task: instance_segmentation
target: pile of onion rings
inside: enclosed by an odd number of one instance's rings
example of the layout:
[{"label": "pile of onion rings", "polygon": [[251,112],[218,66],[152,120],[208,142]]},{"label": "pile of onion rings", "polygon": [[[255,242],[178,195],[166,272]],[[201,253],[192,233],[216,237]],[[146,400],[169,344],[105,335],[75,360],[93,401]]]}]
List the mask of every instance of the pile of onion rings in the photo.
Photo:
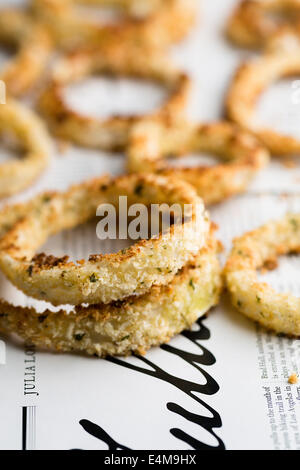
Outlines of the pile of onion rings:
[{"label": "pile of onion rings", "polygon": [[185,105],[190,87],[190,79],[174,66],[163,53],[151,50],[141,50],[139,46],[128,48],[121,44],[108,47],[104,49],[91,48],[75,52],[64,57],[56,66],[53,72],[53,77],[49,85],[40,98],[40,108],[54,133],[62,138],[71,140],[75,143],[84,146],[109,150],[122,150],[127,144],[130,130],[137,117],[131,116],[116,116],[106,119],[87,117],[76,112],[69,108],[63,97],[64,86],[84,78],[94,73],[108,73],[114,76],[124,76],[150,80],[163,84],[169,90],[169,96],[165,104],[154,114],[158,116],[170,116],[174,119],[181,117],[184,112]]},{"label": "pile of onion rings", "polygon": [[288,32],[284,31],[273,38],[262,56],[246,63],[239,67],[228,92],[226,100],[226,107],[229,118],[244,128],[254,133],[270,151],[273,155],[286,156],[300,152],[300,140],[291,136],[287,136],[268,128],[263,128],[255,122],[254,114],[256,102],[263,90],[277,80],[284,77],[300,74],[300,39],[296,36]]},{"label": "pile of onion rings", "polygon": [[287,214],[282,220],[271,222],[235,240],[233,247],[225,268],[225,276],[227,287],[230,293],[233,305],[242,313],[248,317],[258,322],[265,327],[278,333],[282,333],[294,336],[300,336],[300,299],[288,294],[279,294],[267,284],[258,282],[256,270],[270,264],[275,265],[277,257],[284,254],[300,252],[300,214]]},{"label": "pile of onion rings", "polygon": [[3,163],[0,166],[0,198],[10,196],[26,188],[37,178],[47,165],[50,157],[51,149],[51,141],[42,122],[33,112],[22,105],[9,99],[5,105],[0,105],[0,138],[12,137],[24,152],[23,158]]},{"label": "pile of onion rings", "polygon": [[18,96],[22,95],[34,87],[43,74],[48,63],[52,49],[52,42],[48,33],[42,26],[35,24],[28,14],[19,9],[2,9],[0,12],[0,43],[9,46],[16,47],[17,53],[8,63],[0,73],[0,79],[5,82],[7,93],[13,96]]},{"label": "pile of onion rings", "polygon": [[[62,310],[57,313],[49,311],[39,314],[34,310],[13,306],[0,301],[0,331],[7,333],[13,332],[39,346],[54,348],[60,351],[80,351],[101,356],[109,354],[123,355],[132,352],[144,352],[150,347],[167,341],[174,335],[191,326],[193,322],[218,302],[222,286],[220,268],[217,256],[219,246],[213,236],[213,230],[203,206],[194,189],[185,183],[179,183],[170,178],[152,175],[130,175],[113,179],[107,176],[72,187],[65,193],[44,193],[26,203],[6,207],[0,214],[0,265],[4,272],[14,284],[32,297],[50,301],[55,305],[70,303],[76,306],[72,313]],[[172,225],[168,232],[161,232],[159,236],[143,240],[124,251],[110,255],[92,255],[88,261],[69,262],[67,257],[59,258],[42,254],[33,257],[35,250],[53,233],[85,222],[95,216],[98,205],[104,202],[116,205],[119,195],[128,195],[128,204],[139,202],[148,205],[152,203],[190,205],[190,217]]]},{"label": "pile of onion rings", "polygon": [[[206,205],[219,202],[230,196],[244,191],[257,172],[266,166],[269,160],[269,155],[266,149],[258,142],[256,138],[232,124],[227,122],[222,122],[197,126],[181,121],[172,123],[159,120],[144,120],[134,126],[130,136],[128,152],[128,168],[130,172],[148,172],[175,177],[191,184],[196,188],[198,194],[204,201]],[[168,168],[166,158],[194,152],[209,152],[221,158],[225,162],[218,165],[186,168]]]},{"label": "pile of onion rings", "polygon": [[226,31],[228,38],[241,47],[259,48],[264,47],[269,40],[283,28],[289,27],[295,34],[300,34],[300,0],[242,0],[235,10],[229,21]]},{"label": "pile of onion rings", "polygon": [[[148,46],[163,48],[181,39],[188,33],[195,22],[196,14],[196,0],[158,0],[154,1],[142,0],[125,1],[103,0],[86,1],[82,0],[32,0],[32,8],[37,19],[45,24],[52,33],[59,47],[68,49],[94,43],[99,47],[108,45],[112,43],[126,43],[128,47],[137,43]],[[123,18],[110,24],[103,24],[88,20],[76,8],[80,3],[114,8],[121,11]]]}]

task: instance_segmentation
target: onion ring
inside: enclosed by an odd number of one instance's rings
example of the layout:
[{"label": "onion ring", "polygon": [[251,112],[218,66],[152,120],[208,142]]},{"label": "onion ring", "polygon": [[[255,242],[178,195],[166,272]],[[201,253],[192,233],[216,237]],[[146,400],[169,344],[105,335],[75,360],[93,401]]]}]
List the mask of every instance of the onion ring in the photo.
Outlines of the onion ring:
[{"label": "onion ring", "polygon": [[135,18],[142,18],[145,16],[155,12],[159,8],[161,8],[164,4],[166,0],[71,0],[76,4],[88,5],[95,6],[104,7],[119,8],[124,12]]},{"label": "onion ring", "polygon": [[[266,0],[262,1],[252,0],[242,0],[235,10],[228,23],[226,30],[228,38],[239,46],[251,48],[263,48],[273,35],[278,33],[282,27],[289,27],[299,34],[300,6],[300,0]],[[271,14],[282,15],[281,21],[269,15]],[[284,15],[289,15],[289,18],[284,18]],[[298,22],[295,24],[295,15]]]},{"label": "onion ring", "polygon": [[150,292],[138,297],[133,297],[108,305],[96,305],[75,308],[74,312],[68,313],[62,310],[57,313],[47,311],[38,315],[34,309],[14,307],[4,302],[0,302],[0,331],[7,333],[16,333],[25,340],[39,347],[55,349],[61,352],[76,351],[98,356],[115,355],[127,355],[133,352],[143,354],[152,346],[156,346],[169,341],[173,336],[192,326],[195,321],[218,303],[222,286],[219,263],[216,254],[216,242],[212,239],[173,279],[169,285],[151,288]]},{"label": "onion ring", "polygon": [[273,155],[284,156],[300,153],[300,140],[291,136],[285,135],[268,128],[263,128],[256,123],[254,119],[254,111],[257,100],[262,91],[278,79],[300,73],[300,43],[296,36],[285,32],[277,36],[269,45],[263,56],[259,58],[244,64],[238,69],[229,90],[226,101],[226,106],[228,117],[235,122],[244,128],[254,133],[270,151]]},{"label": "onion ring", "polygon": [[[182,39],[188,33],[195,22],[196,14],[196,0],[168,0],[152,2],[136,0],[127,2],[110,0],[103,1],[101,0],[92,2],[71,0],[32,0],[33,10],[39,20],[44,22],[53,34],[58,45],[65,49],[71,49],[93,43],[98,47],[113,43],[125,43],[129,46],[137,43],[148,46],[162,48]],[[76,11],[74,6],[81,3],[92,3],[96,5],[117,7],[125,12],[124,18],[115,24],[101,24],[84,18],[81,13]]]},{"label": "onion ring", "polygon": [[13,135],[25,150],[25,154],[23,158],[19,160],[6,162],[0,165],[0,197],[10,196],[26,188],[37,178],[47,165],[50,157],[51,145],[50,139],[41,121],[33,112],[22,105],[10,99],[5,105],[0,105],[0,135],[4,137],[7,133]]},{"label": "onion ring", "polygon": [[[12,283],[32,297],[48,301],[55,305],[67,304],[76,305],[83,303],[107,303],[133,295],[139,295],[148,291],[152,285],[164,285],[170,282],[178,270],[182,268],[205,244],[209,225],[202,201],[191,186],[168,178],[152,175],[130,175],[113,179],[103,177],[75,186],[65,193],[45,193],[24,204],[23,215],[3,237],[0,243],[0,267]],[[109,255],[92,255],[87,262],[70,263],[68,257],[57,258],[43,254],[34,257],[36,250],[46,241],[49,236],[62,230],[72,228],[94,217],[100,204],[109,203],[118,208],[119,196],[128,196],[128,208],[134,203],[153,204],[177,204],[182,208],[186,204],[189,211],[189,217],[180,218],[180,222],[172,225],[167,233],[161,233],[156,237],[140,241],[123,252]],[[0,217],[0,224],[6,224],[7,210]],[[19,205],[15,208],[12,205],[11,212],[23,212]]]},{"label": "onion ring", "polygon": [[90,5],[109,6],[122,8],[126,11],[128,11],[133,15],[139,17],[144,14],[148,14],[148,12],[153,12],[159,7],[163,6],[166,0],[77,0],[78,2],[83,4]]},{"label": "onion ring", "polygon": [[15,46],[18,50],[17,54],[8,63],[0,73],[0,79],[5,82],[8,94],[15,96],[21,96],[33,88],[44,73],[46,67],[49,59],[52,48],[50,37],[44,28],[34,23],[24,11],[16,9],[0,9],[0,42],[4,43],[9,46]]},{"label": "onion ring", "polygon": [[[132,172],[148,172],[158,173],[167,176],[174,176],[191,184],[196,188],[198,194],[204,201],[206,205],[217,203],[230,196],[244,191],[258,171],[268,164],[269,158],[267,150],[251,135],[243,131],[233,124],[226,122],[222,122],[197,126],[185,122],[173,123],[149,120],[140,122],[133,128],[128,149],[128,169]],[[225,163],[213,166],[185,168],[167,168],[166,157],[179,155],[194,152],[208,152],[219,156]]]},{"label": "onion ring", "polygon": [[293,252],[300,253],[300,215],[289,214],[279,221],[273,221],[235,240],[233,247],[225,268],[225,275],[227,287],[230,293],[232,302],[239,312],[256,321],[267,328],[277,332],[300,337],[300,299],[288,294],[279,294],[267,284],[258,282],[256,270],[270,263],[274,264],[278,256]]},{"label": "onion ring", "polygon": [[190,80],[169,62],[164,54],[151,51],[141,53],[141,48],[130,48],[119,45],[100,50],[92,49],[79,51],[69,55],[60,62],[55,69],[52,81],[40,98],[40,108],[54,133],[62,138],[71,140],[78,145],[109,150],[117,150],[124,149],[128,142],[128,138],[131,127],[137,118],[133,116],[116,116],[106,119],[87,117],[70,109],[63,99],[63,87],[81,79],[93,73],[109,73],[115,76],[127,76],[153,80],[161,83],[168,88],[170,95],[167,102],[154,114],[160,116],[171,115],[178,118],[183,114],[190,87]]}]

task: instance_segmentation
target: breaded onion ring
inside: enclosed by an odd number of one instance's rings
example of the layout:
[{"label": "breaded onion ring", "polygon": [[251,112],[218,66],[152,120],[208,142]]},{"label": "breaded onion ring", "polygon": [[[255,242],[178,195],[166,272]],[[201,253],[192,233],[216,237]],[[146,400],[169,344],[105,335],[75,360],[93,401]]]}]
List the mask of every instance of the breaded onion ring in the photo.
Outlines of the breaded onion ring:
[{"label": "breaded onion ring", "polygon": [[7,162],[0,164],[0,198],[12,195],[26,188],[37,178],[47,165],[50,157],[51,146],[51,142],[42,122],[31,110],[12,100],[8,100],[6,104],[0,105],[0,138],[4,138],[7,136],[13,136],[24,152],[23,158]]},{"label": "breaded onion ring", "polygon": [[133,352],[143,354],[152,346],[156,346],[169,341],[173,336],[192,326],[195,321],[218,303],[221,289],[220,268],[216,254],[216,242],[212,239],[173,279],[168,286],[152,287],[150,291],[140,297],[131,297],[122,301],[106,305],[96,305],[83,308],[78,306],[73,313],[67,313],[63,310],[57,313],[47,311],[38,315],[34,309],[14,307],[4,302],[0,302],[0,331],[7,333],[16,333],[26,341],[40,347],[55,349],[61,352],[76,351],[98,356],[115,355],[127,355]]},{"label": "breaded onion ring", "polygon": [[[130,139],[128,151],[128,169],[132,172],[149,172],[158,173],[167,176],[173,176],[188,182],[194,186],[206,205],[216,203],[230,196],[244,191],[257,172],[269,162],[269,155],[266,149],[252,136],[231,123],[222,122],[197,126],[185,122],[175,123],[163,122],[152,120],[140,122],[133,128]],[[179,155],[194,152],[209,152],[221,158],[225,162],[218,165],[186,168],[167,168],[166,157]]]},{"label": "breaded onion ring", "polygon": [[[67,304],[78,305],[82,303],[108,303],[115,300],[120,300],[130,295],[139,295],[147,292],[152,285],[167,285],[174,276],[206,243],[209,222],[202,201],[190,185],[167,178],[151,175],[130,175],[114,179],[103,177],[74,186],[65,193],[45,193],[24,204],[23,215],[4,236],[0,243],[0,267],[12,283],[32,297],[48,301],[55,305]],[[179,222],[172,225],[169,230],[147,240],[139,241],[128,249],[116,254],[91,256],[88,261],[73,263],[68,261],[68,257],[57,258],[43,254],[34,256],[37,249],[46,241],[49,236],[62,230],[74,227],[96,216],[98,205],[110,203],[118,208],[119,196],[128,196],[128,207],[135,203],[141,203],[145,205],[158,204],[177,205],[183,213],[186,204],[186,217],[181,217]],[[6,224],[7,208],[0,216],[0,225]],[[22,212],[19,204],[15,209],[13,205],[10,211]],[[179,216],[178,209],[174,207],[174,217]]]},{"label": "breaded onion ring", "polygon": [[268,128],[264,128],[255,122],[254,112],[256,103],[261,93],[275,81],[281,78],[296,74],[300,74],[300,43],[296,36],[285,32],[275,37],[269,45],[263,56],[243,64],[237,71],[229,90],[226,101],[226,105],[228,116],[232,120],[255,134],[266,146],[273,155],[284,156],[300,153],[300,140],[291,136],[285,135]]},{"label": "breaded onion ring", "polygon": [[155,12],[159,8],[161,8],[164,4],[166,0],[72,0],[75,5],[78,4],[102,7],[117,8],[131,16],[135,18],[142,18],[145,16]]},{"label": "breaded onion ring", "polygon": [[159,116],[171,115],[175,117],[180,117],[184,110],[190,86],[190,79],[171,64],[165,55],[151,51],[142,52],[140,48],[129,48],[122,45],[108,47],[104,50],[98,49],[82,50],[69,55],[60,61],[54,71],[53,79],[40,98],[40,108],[53,131],[60,137],[71,140],[77,144],[88,147],[115,150],[123,149],[127,145],[130,128],[137,118],[133,116],[116,116],[106,119],[88,117],[80,114],[69,108],[63,97],[63,87],[94,73],[107,73],[117,76],[125,76],[157,81],[167,87],[169,94],[169,98],[155,114]]},{"label": "breaded onion ring", "polygon": [[[154,47],[163,48],[181,39],[188,33],[195,22],[197,6],[195,0],[158,0],[154,2],[140,0],[128,1],[100,0],[91,2],[75,0],[32,0],[35,13],[40,21],[45,22],[56,39],[57,44],[62,48],[69,49],[93,43],[98,47],[108,45],[112,43],[126,43],[128,47],[137,43]],[[92,3],[99,6],[110,6],[118,8],[125,14],[119,21],[109,24],[102,24],[94,20],[88,20],[74,7],[81,3]]]},{"label": "breaded onion ring", "polygon": [[290,214],[281,220],[271,222],[234,240],[233,249],[230,255],[225,268],[225,275],[227,287],[230,293],[233,305],[243,314],[259,323],[267,328],[277,332],[300,337],[300,299],[288,294],[279,294],[267,284],[258,282],[256,270],[271,263],[276,266],[276,260],[278,256],[294,252],[300,252],[300,214]]},{"label": "breaded onion ring", "polygon": [[295,33],[300,33],[300,0],[242,0],[235,10],[229,21],[226,30],[228,38],[240,46],[254,48],[263,48],[273,35],[278,33],[282,27],[287,27],[294,28]]},{"label": "breaded onion ring", "polygon": [[20,96],[32,89],[37,83],[43,74],[49,59],[52,48],[50,38],[45,29],[40,26],[35,24],[26,13],[21,10],[15,9],[0,9],[0,43],[17,48],[17,53],[8,63],[0,73],[0,80],[5,81],[7,93],[13,96]]}]

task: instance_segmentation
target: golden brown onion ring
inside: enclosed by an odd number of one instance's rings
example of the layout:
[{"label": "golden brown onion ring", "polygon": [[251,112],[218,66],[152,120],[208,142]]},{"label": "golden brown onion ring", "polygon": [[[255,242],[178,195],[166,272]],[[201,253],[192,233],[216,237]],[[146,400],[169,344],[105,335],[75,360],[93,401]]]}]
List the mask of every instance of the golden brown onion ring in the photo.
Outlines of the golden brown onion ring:
[{"label": "golden brown onion ring", "polygon": [[261,93],[274,82],[282,78],[295,75],[300,73],[300,41],[295,35],[284,32],[275,37],[268,47],[264,54],[260,57],[245,63],[238,69],[228,92],[226,100],[226,106],[228,117],[235,122],[244,128],[255,134],[270,151],[273,155],[284,156],[300,153],[300,140],[294,137],[282,134],[274,130],[263,127],[256,122],[254,114],[256,103]]},{"label": "golden brown onion ring", "polygon": [[99,356],[114,355],[127,355],[133,352],[143,354],[152,346],[157,346],[170,340],[173,336],[190,327],[198,318],[202,316],[212,307],[218,303],[221,289],[221,281],[220,268],[216,254],[217,250],[216,243],[212,238],[208,243],[173,279],[168,286],[152,287],[150,291],[140,297],[131,297],[122,301],[106,305],[97,305],[85,307],[77,307],[74,312],[68,313],[62,310],[57,313],[47,311],[38,315],[34,309],[15,307],[4,302],[0,302],[0,331],[6,333],[16,333],[25,340],[39,347],[55,349],[60,352],[82,352]]},{"label": "golden brown onion ring", "polygon": [[290,27],[295,33],[300,34],[300,0],[242,0],[230,18],[226,30],[228,38],[239,46],[251,48],[259,48],[264,47],[274,34],[276,35],[282,27]]},{"label": "golden brown onion ring", "polygon": [[277,332],[300,337],[300,299],[290,294],[279,294],[267,284],[259,282],[257,278],[256,270],[270,264],[276,265],[277,256],[291,253],[300,252],[300,214],[289,214],[281,220],[271,222],[234,240],[233,248],[224,270],[227,287],[230,293],[232,304],[237,308],[239,312],[256,321],[267,328]]},{"label": "golden brown onion ring", "polygon": [[76,112],[69,108],[63,97],[64,86],[82,79],[92,74],[108,73],[114,76],[121,76],[133,77],[145,80],[151,80],[163,84],[170,94],[167,100],[154,115],[162,117],[171,115],[175,118],[183,115],[190,87],[190,80],[169,62],[165,54],[151,51],[143,51],[139,48],[130,48],[119,45],[104,49],[87,49],[76,52],[67,56],[58,63],[54,71],[53,79],[41,97],[40,102],[40,108],[48,121],[51,128],[59,137],[70,140],[79,145],[110,150],[121,150],[127,145],[130,130],[137,117],[133,116],[116,116],[106,119],[87,117]]},{"label": "golden brown onion ring", "polygon": [[49,161],[51,150],[51,141],[42,122],[31,110],[20,104],[12,100],[8,100],[6,104],[0,105],[0,138],[4,138],[12,135],[24,152],[23,158],[3,163],[0,166],[0,198],[12,195],[28,187],[40,174],[45,168]]},{"label": "golden brown onion ring", "polygon": [[[33,9],[38,19],[46,24],[56,39],[57,44],[66,49],[71,49],[93,43],[98,47],[110,45],[112,43],[126,43],[127,47],[137,44],[153,47],[163,48],[183,38],[195,23],[197,6],[195,0],[157,0],[153,2],[137,0],[128,2],[111,0],[87,2],[88,1],[64,0],[32,0]],[[99,6],[113,6],[121,9],[125,15],[119,22],[108,24],[101,24],[94,20],[90,21],[74,8],[81,3],[92,3]]]},{"label": "golden brown onion ring", "polygon": [[19,96],[31,90],[37,83],[44,73],[49,60],[52,49],[52,45],[49,35],[44,28],[34,23],[28,14],[21,10],[8,8],[0,10],[0,43],[10,46],[16,47],[17,51],[16,55],[12,58],[0,73],[0,80],[4,81],[8,95]]}]

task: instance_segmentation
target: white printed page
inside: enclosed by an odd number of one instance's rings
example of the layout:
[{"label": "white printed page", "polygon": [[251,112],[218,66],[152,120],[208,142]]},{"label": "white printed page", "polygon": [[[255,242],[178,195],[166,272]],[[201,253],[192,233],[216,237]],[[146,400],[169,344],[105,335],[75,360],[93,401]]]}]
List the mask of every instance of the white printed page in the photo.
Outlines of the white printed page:
[{"label": "white printed page", "polygon": [[[197,322],[192,329],[171,340],[169,344],[151,350],[143,357],[101,359],[73,354],[60,354],[39,350],[14,338],[0,337],[0,449],[71,449],[122,450],[278,449],[300,449],[300,385],[290,385],[287,380],[291,374],[300,372],[300,341],[277,336],[267,332],[236,312],[225,294],[219,306]],[[223,117],[224,97],[234,71],[240,62],[251,55],[248,51],[232,47],[223,35],[226,20],[237,0],[201,0],[199,4],[199,17],[196,28],[184,42],[171,50],[175,61],[193,76],[194,84],[189,109],[191,118],[203,122],[215,121]],[[293,167],[288,168],[276,159],[258,175],[245,194],[233,198],[210,209],[211,217],[219,226],[218,237],[224,245],[223,263],[230,249],[233,238],[289,212],[300,210],[300,161],[295,159]],[[133,84],[123,80],[109,83],[98,77],[66,90],[66,97],[75,109],[94,116],[118,112],[146,113],[164,97],[163,91],[144,84]],[[68,146],[62,153],[54,145],[51,166],[31,188],[15,197],[5,200],[3,204],[26,199],[45,189],[67,189],[70,185],[104,173],[121,174],[125,169],[125,156]],[[96,238],[95,225],[90,224],[51,238],[41,251],[81,259],[95,253],[115,251],[122,245],[116,243],[102,242]],[[300,105],[292,105],[290,80],[273,87],[263,95],[258,111],[261,120],[283,131],[297,134],[297,115],[300,111]],[[280,291],[300,295],[299,260],[295,256],[282,258],[278,269],[260,277]],[[42,312],[48,305],[26,297],[1,276],[0,296],[17,305],[32,305]],[[8,59],[3,52],[0,63]],[[1,0],[0,6],[9,3]]]}]

